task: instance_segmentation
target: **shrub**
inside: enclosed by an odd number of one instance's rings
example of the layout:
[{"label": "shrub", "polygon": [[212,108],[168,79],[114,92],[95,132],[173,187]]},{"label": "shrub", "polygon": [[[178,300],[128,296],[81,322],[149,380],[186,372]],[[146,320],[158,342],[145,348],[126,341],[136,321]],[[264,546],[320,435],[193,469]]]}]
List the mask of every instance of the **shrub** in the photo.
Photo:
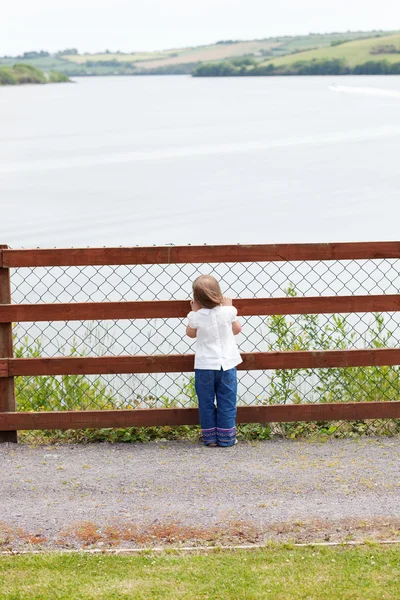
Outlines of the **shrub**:
[{"label": "shrub", "polygon": [[12,71],[17,83],[21,84],[30,83],[35,83],[39,84],[46,83],[46,77],[44,73],[38,69],[30,65],[25,64],[21,63],[17,63],[12,67]]},{"label": "shrub", "polygon": [[394,73],[396,68],[400,63],[396,63],[392,65],[388,60],[383,60],[379,61],[368,61],[364,63],[360,64],[353,68],[353,74],[363,74],[370,75],[375,74],[382,75],[390,74]]},{"label": "shrub", "polygon": [[398,47],[393,44],[387,44],[385,45],[381,44],[383,45],[378,45],[371,48],[370,53],[370,54],[374,55],[381,54],[400,54],[400,47]]},{"label": "shrub", "polygon": [[0,68],[0,85],[14,85],[18,82],[17,81],[11,69],[10,68],[2,67],[4,68]]},{"label": "shrub", "polygon": [[48,75],[48,82],[53,83],[55,83],[70,82],[70,81],[69,77],[65,74],[57,71],[50,71]]}]

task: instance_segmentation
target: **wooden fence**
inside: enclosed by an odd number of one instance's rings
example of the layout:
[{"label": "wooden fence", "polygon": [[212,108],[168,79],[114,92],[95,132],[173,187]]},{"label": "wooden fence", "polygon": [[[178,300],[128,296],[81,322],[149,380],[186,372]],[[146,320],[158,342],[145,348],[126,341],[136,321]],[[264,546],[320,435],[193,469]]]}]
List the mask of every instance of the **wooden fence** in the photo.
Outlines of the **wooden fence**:
[{"label": "wooden fence", "polygon": [[[91,302],[64,304],[11,304],[10,269],[26,267],[216,263],[385,259],[400,259],[400,242],[373,242],[365,243],[199,246],[186,246],[80,249],[49,249],[15,250],[0,245],[0,441],[17,441],[17,430],[68,429],[198,424],[198,412],[194,408],[28,412],[16,412],[14,377],[24,376],[191,372],[194,366],[194,355],[109,356],[70,358],[13,358],[12,324],[21,322],[161,318],[185,317],[191,308],[188,301]],[[364,295],[354,296],[234,299],[240,316],[288,314],[319,314],[400,311],[400,295]],[[377,366],[400,365],[400,348],[387,348],[316,351],[243,353],[243,363],[237,368],[244,370]],[[238,408],[238,423],[348,420],[383,418],[400,418],[400,401],[376,402],[253,406]]]}]

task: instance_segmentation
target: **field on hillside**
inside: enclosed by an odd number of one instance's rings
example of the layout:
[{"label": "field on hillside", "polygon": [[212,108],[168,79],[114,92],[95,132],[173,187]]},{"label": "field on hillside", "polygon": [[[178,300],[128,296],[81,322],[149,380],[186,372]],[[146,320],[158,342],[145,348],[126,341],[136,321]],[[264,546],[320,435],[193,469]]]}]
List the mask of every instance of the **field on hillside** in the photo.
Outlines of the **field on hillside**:
[{"label": "field on hillside", "polygon": [[279,48],[283,43],[275,41],[247,41],[233,44],[218,44],[197,48],[180,50],[175,56],[168,56],[164,57],[160,60],[153,60],[136,63],[138,67],[149,68],[155,68],[161,66],[175,65],[183,62],[187,63],[192,62],[208,62],[224,60],[228,58],[235,58],[250,54],[257,55],[262,57],[264,53],[272,54],[273,49]]},{"label": "field on hillside", "polygon": [[370,31],[372,32],[356,32],[317,34],[312,33],[305,36],[286,36],[247,41],[228,40],[208,45],[152,52],[138,52],[126,53],[109,51],[90,54],[56,55],[32,58],[10,57],[0,58],[0,66],[11,66],[17,62],[22,62],[45,71],[56,70],[71,76],[100,75],[175,74],[193,73],[196,68],[203,63],[215,64],[243,57],[251,57],[258,66],[273,64],[277,66],[289,65],[298,60],[310,60],[322,58],[344,58],[350,66],[370,60],[387,60],[391,62],[400,61],[400,54],[386,54],[370,55],[370,49],[379,44],[391,44],[400,45],[400,31],[384,32]]},{"label": "field on hillside", "polygon": [[163,59],[175,53],[171,49],[170,51],[152,52],[139,52],[125,53],[115,52],[117,53],[108,52],[89,54],[67,55],[63,57],[66,61],[81,65],[88,61],[98,62],[99,61],[107,61],[116,60],[120,62],[134,62],[151,60]]},{"label": "field on hillside", "polygon": [[305,36],[286,36],[261,40],[243,41],[230,41],[202,46],[167,50],[158,52],[110,53],[104,53],[63,56],[66,61],[83,67],[89,61],[92,67],[94,62],[115,61],[122,63],[131,63],[138,71],[172,67],[180,65],[197,64],[203,62],[216,62],[253,54],[262,63],[265,59],[283,56],[297,51],[330,47],[332,42],[369,38],[373,35],[380,36],[383,32],[347,32],[345,33],[313,34]]},{"label": "field on hillside", "polygon": [[61,59],[56,56],[51,56],[47,57],[43,57],[34,59],[8,58],[0,58],[0,67],[7,66],[12,66],[19,63],[27,64],[35,67],[42,70],[47,71],[55,69],[60,70],[64,67],[70,64],[66,61]]},{"label": "field on hillside", "polygon": [[[307,61],[329,59],[344,59],[349,67],[353,67],[357,65],[371,60],[376,61],[388,60],[393,63],[400,62],[400,34],[376,38],[371,38],[353,41],[334,46],[327,47],[303,52],[272,59],[261,63],[267,65],[272,62],[276,66],[290,65],[298,61],[304,60]],[[399,53],[374,53],[373,49],[379,46],[394,46],[398,48]]]},{"label": "field on hillside", "polygon": [[150,68],[174,64],[193,62],[195,63],[205,61],[217,61],[259,52],[261,57],[263,51],[267,51],[269,55],[272,49],[280,47],[283,42],[273,41],[246,41],[242,42],[229,44],[216,44],[191,48],[173,49],[160,52],[136,53],[126,54],[116,53],[90,54],[65,56],[65,59],[74,63],[83,64],[88,61],[105,61],[116,60],[122,62],[131,62],[139,66],[146,68]]}]

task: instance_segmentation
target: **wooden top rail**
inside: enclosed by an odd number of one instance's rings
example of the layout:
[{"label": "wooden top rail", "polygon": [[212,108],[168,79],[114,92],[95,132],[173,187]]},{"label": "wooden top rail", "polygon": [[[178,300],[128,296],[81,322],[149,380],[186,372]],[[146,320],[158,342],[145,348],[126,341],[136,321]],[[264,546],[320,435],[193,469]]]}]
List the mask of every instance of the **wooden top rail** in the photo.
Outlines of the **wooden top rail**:
[{"label": "wooden top rail", "polygon": [[297,244],[190,246],[160,246],[148,247],[61,249],[0,249],[0,267],[14,268],[19,267],[108,265],[214,263],[297,261],[361,260],[366,259],[400,258],[400,242],[368,242]]},{"label": "wooden top rail", "polygon": [[[194,372],[194,355],[135,355],[137,356],[69,357],[45,358],[0,358],[0,377],[58,375],[85,375],[151,373]],[[387,366],[400,365],[400,349],[353,349],[351,350],[316,351],[298,351],[246,353],[242,354],[243,362],[238,366],[238,370],[293,369],[300,368],[318,368],[373,366]]]},{"label": "wooden top rail", "polygon": [[[106,302],[93,303],[19,304],[0,305],[0,323],[52,321],[94,320],[139,319],[174,318],[181,318],[186,316],[190,310],[190,303],[186,300],[172,300],[166,301]],[[301,297],[233,299],[233,303],[238,310],[240,316],[274,315],[317,314],[383,312],[393,312],[400,311],[400,295],[363,295],[365,296]]]}]

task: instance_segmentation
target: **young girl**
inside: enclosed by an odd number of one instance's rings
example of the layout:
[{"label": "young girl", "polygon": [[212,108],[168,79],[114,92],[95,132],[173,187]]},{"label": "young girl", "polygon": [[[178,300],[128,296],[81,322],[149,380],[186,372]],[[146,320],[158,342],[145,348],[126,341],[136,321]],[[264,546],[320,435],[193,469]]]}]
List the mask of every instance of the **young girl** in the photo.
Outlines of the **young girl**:
[{"label": "young girl", "polygon": [[233,446],[236,442],[236,409],[237,381],[236,366],[242,362],[234,337],[242,330],[237,317],[237,311],[232,305],[232,300],[223,296],[218,282],[212,275],[202,275],[193,282],[193,298],[191,302],[192,310],[188,315],[187,335],[191,338],[197,338],[195,361],[195,387],[198,399],[200,419],[204,444],[211,447],[222,446]]}]

